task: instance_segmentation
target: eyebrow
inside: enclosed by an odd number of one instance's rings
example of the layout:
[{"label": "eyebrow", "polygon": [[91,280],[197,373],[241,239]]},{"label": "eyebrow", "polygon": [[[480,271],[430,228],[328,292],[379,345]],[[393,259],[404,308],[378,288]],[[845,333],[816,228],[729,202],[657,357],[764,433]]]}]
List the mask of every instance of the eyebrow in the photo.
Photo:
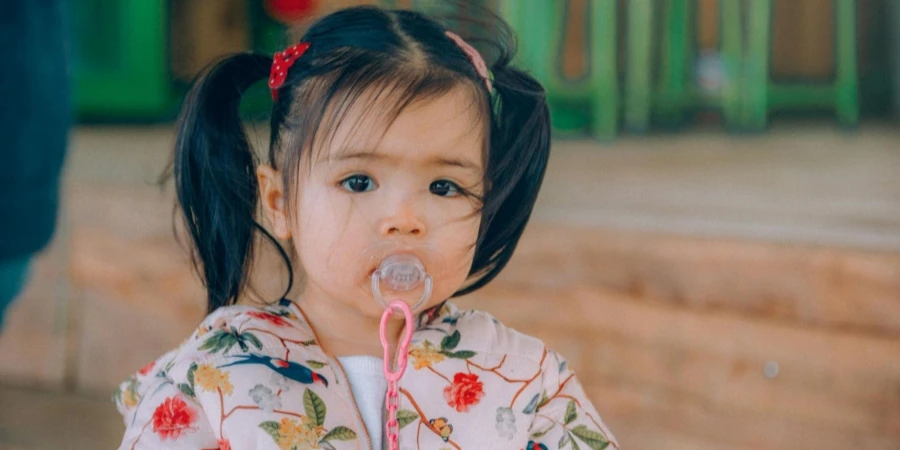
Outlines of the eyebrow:
[{"label": "eyebrow", "polygon": [[[332,161],[359,160],[368,160],[390,162],[396,162],[396,158],[392,156],[371,152],[347,152],[331,158]],[[467,160],[442,157],[429,159],[428,164],[438,166],[443,166],[458,167],[476,172],[480,172],[482,170],[479,165]]]}]

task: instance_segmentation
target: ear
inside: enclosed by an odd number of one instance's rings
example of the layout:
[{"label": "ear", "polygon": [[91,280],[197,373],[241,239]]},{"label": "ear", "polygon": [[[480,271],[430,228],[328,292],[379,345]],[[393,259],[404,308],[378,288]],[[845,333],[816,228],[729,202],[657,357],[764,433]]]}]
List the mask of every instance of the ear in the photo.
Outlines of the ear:
[{"label": "ear", "polygon": [[287,212],[285,208],[285,195],[283,187],[281,172],[277,171],[270,166],[266,165],[259,165],[256,171],[259,186],[261,203],[263,207],[264,213],[272,228],[273,233],[278,239],[285,240],[291,238],[291,234]]}]

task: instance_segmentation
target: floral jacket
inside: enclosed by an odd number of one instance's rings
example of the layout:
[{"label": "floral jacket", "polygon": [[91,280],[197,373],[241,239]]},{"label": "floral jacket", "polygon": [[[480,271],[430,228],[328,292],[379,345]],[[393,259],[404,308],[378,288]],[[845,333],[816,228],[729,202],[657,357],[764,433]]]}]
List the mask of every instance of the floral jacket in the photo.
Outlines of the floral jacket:
[{"label": "floral jacket", "polygon": [[[120,449],[369,449],[373,448],[339,360],[325,353],[317,343],[315,332],[295,303],[284,301],[268,307],[233,306],[221,308],[208,316],[182,345],[140,370],[122,384],[113,397],[125,420],[126,430]],[[540,341],[507,328],[485,312],[463,311],[447,303],[424,313],[419,318],[410,348],[406,373],[400,381],[400,449],[510,449],[543,450],[561,448],[618,449],[617,445],[564,360]]]}]

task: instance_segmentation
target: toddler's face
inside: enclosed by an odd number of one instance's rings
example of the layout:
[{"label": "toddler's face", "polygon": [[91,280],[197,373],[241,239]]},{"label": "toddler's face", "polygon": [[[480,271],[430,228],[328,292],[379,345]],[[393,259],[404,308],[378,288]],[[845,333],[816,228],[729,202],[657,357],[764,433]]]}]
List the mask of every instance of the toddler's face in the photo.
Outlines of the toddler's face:
[{"label": "toddler's face", "polygon": [[[377,318],[383,310],[373,299],[370,287],[371,276],[383,258],[396,253],[412,253],[419,257],[434,280],[433,293],[425,308],[445,300],[463,285],[471,267],[480,221],[478,201],[459,193],[463,190],[482,195],[484,132],[468,91],[460,88],[443,95],[409,104],[385,131],[379,122],[363,115],[365,106],[349,110],[328,145],[313,152],[311,165],[301,167],[289,230],[306,277],[305,296],[339,302]],[[386,301],[402,298],[413,306],[423,293],[420,287],[407,293],[385,292]]]}]

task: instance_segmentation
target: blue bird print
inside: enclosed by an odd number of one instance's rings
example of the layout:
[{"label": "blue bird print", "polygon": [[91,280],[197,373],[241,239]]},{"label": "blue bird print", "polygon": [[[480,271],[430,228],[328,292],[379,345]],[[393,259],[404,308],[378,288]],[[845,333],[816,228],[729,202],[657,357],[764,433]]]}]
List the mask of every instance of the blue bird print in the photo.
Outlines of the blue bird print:
[{"label": "blue bird print", "polygon": [[303,365],[277,358],[264,357],[253,354],[246,355],[236,355],[236,357],[241,359],[218,367],[221,368],[238,365],[251,364],[258,364],[267,366],[277,373],[288,379],[304,384],[311,384],[318,382],[323,384],[328,388],[328,380],[319,374],[314,372],[309,368]]}]

